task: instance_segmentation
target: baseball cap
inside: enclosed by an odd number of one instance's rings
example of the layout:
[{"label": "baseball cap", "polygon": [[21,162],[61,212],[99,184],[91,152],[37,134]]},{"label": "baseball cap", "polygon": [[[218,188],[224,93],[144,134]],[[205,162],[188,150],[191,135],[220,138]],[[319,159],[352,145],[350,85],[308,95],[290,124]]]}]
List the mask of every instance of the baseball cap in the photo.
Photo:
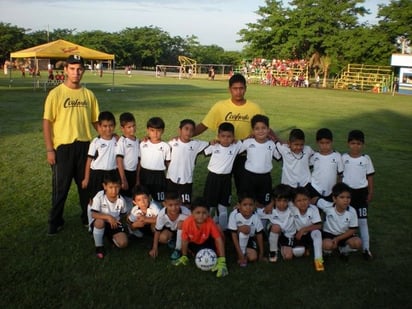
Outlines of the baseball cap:
[{"label": "baseball cap", "polygon": [[82,64],[80,65],[84,66],[84,62],[83,58],[79,55],[71,55],[67,58],[66,63],[69,64]]}]

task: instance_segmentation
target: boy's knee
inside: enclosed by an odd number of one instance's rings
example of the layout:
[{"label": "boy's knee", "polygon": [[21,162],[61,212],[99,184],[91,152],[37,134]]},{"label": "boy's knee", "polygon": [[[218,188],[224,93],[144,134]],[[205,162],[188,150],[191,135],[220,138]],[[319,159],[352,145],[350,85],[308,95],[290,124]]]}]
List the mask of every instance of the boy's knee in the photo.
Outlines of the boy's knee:
[{"label": "boy's knee", "polygon": [[279,225],[272,225],[271,228],[271,232],[279,234],[281,233],[281,229]]},{"label": "boy's knee", "polygon": [[100,229],[105,227],[105,223],[104,220],[98,219],[96,219],[93,224],[93,225],[95,228],[99,228]]}]

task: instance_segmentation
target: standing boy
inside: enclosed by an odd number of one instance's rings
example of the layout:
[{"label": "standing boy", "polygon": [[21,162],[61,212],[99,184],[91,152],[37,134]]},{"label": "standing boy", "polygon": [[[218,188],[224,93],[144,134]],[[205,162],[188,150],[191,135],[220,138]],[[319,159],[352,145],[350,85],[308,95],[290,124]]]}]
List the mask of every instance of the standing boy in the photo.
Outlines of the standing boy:
[{"label": "standing boy", "polygon": [[370,243],[367,219],[368,215],[368,206],[373,196],[373,176],[375,172],[371,159],[368,155],[362,153],[365,140],[363,131],[358,130],[349,131],[348,138],[348,142],[349,152],[342,155],[342,159],[344,167],[343,174],[343,182],[347,184],[351,189],[351,206],[356,209],[359,221],[359,229],[362,242],[364,259],[368,260],[372,258],[369,245]]},{"label": "standing boy", "polygon": [[179,137],[169,142],[171,150],[171,157],[167,172],[167,191],[177,191],[180,195],[182,200],[182,204],[188,206],[190,209],[193,183],[193,174],[195,166],[195,162],[198,155],[201,152],[208,146],[208,142],[197,140],[193,140],[192,138],[195,127],[195,122],[190,119],[185,119],[180,122],[179,129]]},{"label": "standing boy", "polygon": [[140,156],[141,154],[140,164],[138,170],[139,184],[143,185],[148,188],[152,197],[156,201],[163,202],[166,189],[166,178],[165,173],[167,164],[170,160],[170,146],[161,140],[162,134],[164,133],[165,125],[164,121],[158,117],[152,117],[147,122],[147,140],[141,141],[140,146]]},{"label": "standing boy", "polygon": [[[48,224],[48,235],[55,235],[64,225],[63,215],[65,202],[73,179],[76,183],[82,212],[81,217],[83,224],[87,224],[87,207],[89,200],[87,190],[82,188],[82,183],[90,140],[92,139],[91,124],[97,129],[97,124],[99,112],[99,107],[96,97],[92,92],[81,85],[81,80],[85,71],[83,58],[77,55],[72,55],[67,58],[64,70],[67,77],[63,83],[50,91],[45,101],[43,119],[43,133],[47,154],[47,160],[52,169],[52,204],[49,215]],[[66,127],[70,123],[70,130]]]},{"label": "standing boy", "polygon": [[228,214],[227,208],[231,205],[231,191],[232,185],[231,178],[231,174],[234,161],[241,148],[242,143],[239,141],[234,142],[234,126],[230,123],[224,122],[219,125],[218,134],[218,142],[204,149],[205,155],[211,155],[211,156],[208,166],[208,171],[203,195],[206,205],[211,209],[217,209],[219,225],[224,232],[227,228]]}]

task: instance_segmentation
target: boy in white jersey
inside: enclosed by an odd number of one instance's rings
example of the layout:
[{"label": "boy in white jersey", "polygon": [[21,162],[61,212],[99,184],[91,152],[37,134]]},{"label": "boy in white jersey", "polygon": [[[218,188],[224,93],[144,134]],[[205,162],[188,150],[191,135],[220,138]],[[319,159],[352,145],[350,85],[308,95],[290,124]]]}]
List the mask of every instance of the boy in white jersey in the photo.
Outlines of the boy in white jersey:
[{"label": "boy in white jersey", "polygon": [[136,184],[137,180],[137,167],[140,154],[139,145],[139,140],[135,137],[136,129],[136,123],[134,115],[128,112],[121,114],[119,118],[122,135],[117,142],[116,151],[117,166],[121,182],[121,189],[120,194],[127,199],[132,199],[132,190]]},{"label": "boy in white jersey", "polygon": [[310,182],[311,176],[310,171],[309,160],[313,153],[313,149],[309,146],[305,145],[305,135],[303,131],[299,129],[292,129],[289,135],[289,139],[287,144],[281,144],[280,142],[276,142],[277,151],[280,153],[283,161],[281,183],[288,185],[293,188],[307,186]]},{"label": "boy in white jersey", "polygon": [[278,247],[280,244],[281,253],[284,260],[289,260],[293,258],[294,237],[296,232],[296,229],[292,212],[289,207],[289,203],[291,200],[291,189],[288,185],[280,184],[273,189],[272,196],[275,207],[270,214],[267,215],[271,224],[269,236],[269,262],[277,262],[278,258]]},{"label": "boy in white jersey", "polygon": [[332,195],[331,197],[332,188],[341,176],[343,171],[342,159],[340,153],[333,150],[333,136],[331,131],[325,127],[317,131],[316,136],[316,141],[319,148],[310,159],[310,165],[312,166],[311,181],[308,187],[311,197],[322,197],[332,202]]},{"label": "boy in white jersey", "polygon": [[129,226],[129,233],[139,238],[143,237],[143,232],[140,230],[149,227],[149,232],[154,232],[157,216],[161,208],[158,204],[151,199],[148,189],[143,186],[136,185],[132,190],[133,194],[133,202],[134,206],[129,213],[127,221]]},{"label": "boy in white jersey", "polygon": [[370,243],[367,219],[368,215],[368,206],[373,196],[373,176],[375,172],[371,158],[367,155],[362,153],[365,139],[362,131],[358,130],[354,130],[348,133],[348,142],[349,152],[342,155],[342,159],[344,167],[343,174],[343,182],[347,184],[351,189],[351,206],[356,209],[359,221],[359,230],[362,241],[364,258],[368,260],[372,258],[369,245]]},{"label": "boy in white jersey", "polygon": [[116,122],[113,114],[108,111],[104,111],[99,114],[97,128],[99,136],[93,139],[89,146],[88,155],[85,168],[84,178],[82,182],[82,187],[88,189],[90,200],[100,191],[103,189],[103,180],[105,175],[108,174],[117,175],[116,164],[116,138],[114,135],[114,131]]},{"label": "boy in white jersey", "polygon": [[246,267],[248,262],[251,262],[259,260],[264,260],[263,233],[263,226],[259,217],[255,212],[255,198],[244,195],[239,198],[237,207],[232,211],[229,217],[228,230],[232,231],[232,239],[237,255],[239,266]]},{"label": "boy in white jersey", "polygon": [[232,189],[231,175],[232,169],[235,159],[241,148],[242,143],[239,141],[234,142],[234,127],[231,123],[225,122],[219,125],[217,138],[218,142],[207,147],[204,151],[205,155],[211,155],[211,156],[208,166],[209,171],[206,179],[203,196],[206,204],[210,209],[217,209],[218,215],[218,223],[222,230],[225,231],[227,227],[228,215],[227,207],[229,207],[231,202],[231,187]]},{"label": "boy in white jersey", "polygon": [[171,260],[176,260],[181,256],[182,232],[182,222],[191,214],[189,209],[181,205],[181,200],[179,194],[176,192],[167,192],[163,203],[164,207],[158,214],[156,221],[155,230],[152,248],[149,252],[149,255],[154,258],[158,256],[158,247],[159,243],[166,244],[174,250],[171,256]]},{"label": "boy in white jersey", "polygon": [[119,195],[120,187],[120,181],[117,175],[106,174],[103,181],[103,190],[97,193],[93,199],[91,207],[90,207],[92,219],[90,226],[91,227],[96,248],[96,255],[98,259],[103,259],[105,255],[104,244],[104,236],[106,236],[119,248],[125,248],[128,244],[128,240],[126,230],[121,221],[122,218],[127,212],[125,200]]},{"label": "boy in white jersey", "polygon": [[326,254],[331,254],[333,250],[339,249],[341,256],[346,261],[349,253],[350,252],[362,248],[362,240],[355,234],[358,227],[358,220],[355,209],[350,206],[351,198],[350,188],[344,183],[337,183],[332,190],[333,203],[329,202],[324,199],[318,199],[315,205],[325,213],[325,221],[323,225],[322,237],[323,239],[323,249]]},{"label": "boy in white jersey", "polygon": [[198,155],[201,152],[208,146],[208,142],[192,139],[195,127],[195,122],[190,119],[185,119],[180,122],[179,129],[179,137],[170,141],[169,143],[171,150],[171,157],[167,172],[167,191],[177,191],[181,196],[182,204],[190,207],[192,194],[193,180],[193,174],[195,166],[195,162]]},{"label": "boy in white jersey", "polygon": [[241,192],[243,192],[255,197],[259,208],[264,207],[271,202],[271,194],[272,182],[271,171],[273,166],[272,161],[274,157],[278,159],[280,158],[279,154],[276,150],[275,143],[269,139],[270,128],[269,125],[269,117],[259,114],[252,117],[251,122],[254,138],[245,139],[242,144],[241,152],[246,151],[245,173],[244,173],[241,186]]},{"label": "boy in white jersey", "polygon": [[322,237],[321,233],[322,221],[318,210],[315,206],[310,204],[310,196],[308,191],[304,187],[299,187],[294,190],[292,199],[293,203],[291,209],[296,229],[295,240],[295,247],[304,246],[307,251],[309,247],[313,247],[314,253],[314,263],[316,271],[324,271],[322,252]]},{"label": "boy in white jersey", "polygon": [[168,143],[162,141],[161,138],[164,131],[165,125],[164,121],[158,117],[151,117],[147,123],[147,139],[140,142],[140,161],[138,169],[138,174],[139,184],[143,185],[148,188],[153,199],[158,202],[163,202],[166,189],[166,177],[165,173],[167,165],[170,160],[170,147]]}]

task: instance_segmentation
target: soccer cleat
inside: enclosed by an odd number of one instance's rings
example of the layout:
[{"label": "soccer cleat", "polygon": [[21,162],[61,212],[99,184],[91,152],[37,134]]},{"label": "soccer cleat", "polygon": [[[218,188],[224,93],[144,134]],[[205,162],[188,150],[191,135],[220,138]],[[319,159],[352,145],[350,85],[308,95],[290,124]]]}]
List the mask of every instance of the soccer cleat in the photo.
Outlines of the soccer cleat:
[{"label": "soccer cleat", "polygon": [[242,267],[247,267],[248,261],[247,263],[247,259],[246,257],[243,259],[238,261],[239,266]]},{"label": "soccer cleat", "polygon": [[171,239],[169,240],[168,240],[167,244],[170,249],[175,249],[176,243],[175,239]]},{"label": "soccer cleat", "polygon": [[176,250],[178,249],[174,250],[170,257],[171,260],[176,260],[180,258],[181,257],[181,253],[180,250]]},{"label": "soccer cleat", "polygon": [[366,249],[363,251],[363,255],[364,259],[368,261],[372,259],[373,257],[371,253],[368,249]]},{"label": "soccer cleat", "polygon": [[172,264],[175,266],[183,266],[187,265],[189,261],[188,257],[183,255],[184,256],[182,256],[176,260],[172,261]]},{"label": "soccer cleat", "polygon": [[134,230],[129,230],[130,234],[138,238],[142,238],[144,236],[142,232],[138,229]]},{"label": "soccer cleat", "polygon": [[278,258],[278,252],[276,251],[272,251],[274,252],[270,252],[269,255],[269,262],[273,263],[277,262]]},{"label": "soccer cleat", "polygon": [[314,262],[315,267],[316,271],[321,272],[319,271],[324,271],[324,266],[323,259],[319,258],[320,259],[315,259]]},{"label": "soccer cleat", "polygon": [[63,224],[62,224],[58,226],[53,225],[49,225],[47,235],[50,236],[54,236],[63,229]]},{"label": "soccer cleat", "polygon": [[100,247],[96,247],[96,257],[99,259],[103,259],[105,255],[104,247],[102,246],[98,246]]}]

